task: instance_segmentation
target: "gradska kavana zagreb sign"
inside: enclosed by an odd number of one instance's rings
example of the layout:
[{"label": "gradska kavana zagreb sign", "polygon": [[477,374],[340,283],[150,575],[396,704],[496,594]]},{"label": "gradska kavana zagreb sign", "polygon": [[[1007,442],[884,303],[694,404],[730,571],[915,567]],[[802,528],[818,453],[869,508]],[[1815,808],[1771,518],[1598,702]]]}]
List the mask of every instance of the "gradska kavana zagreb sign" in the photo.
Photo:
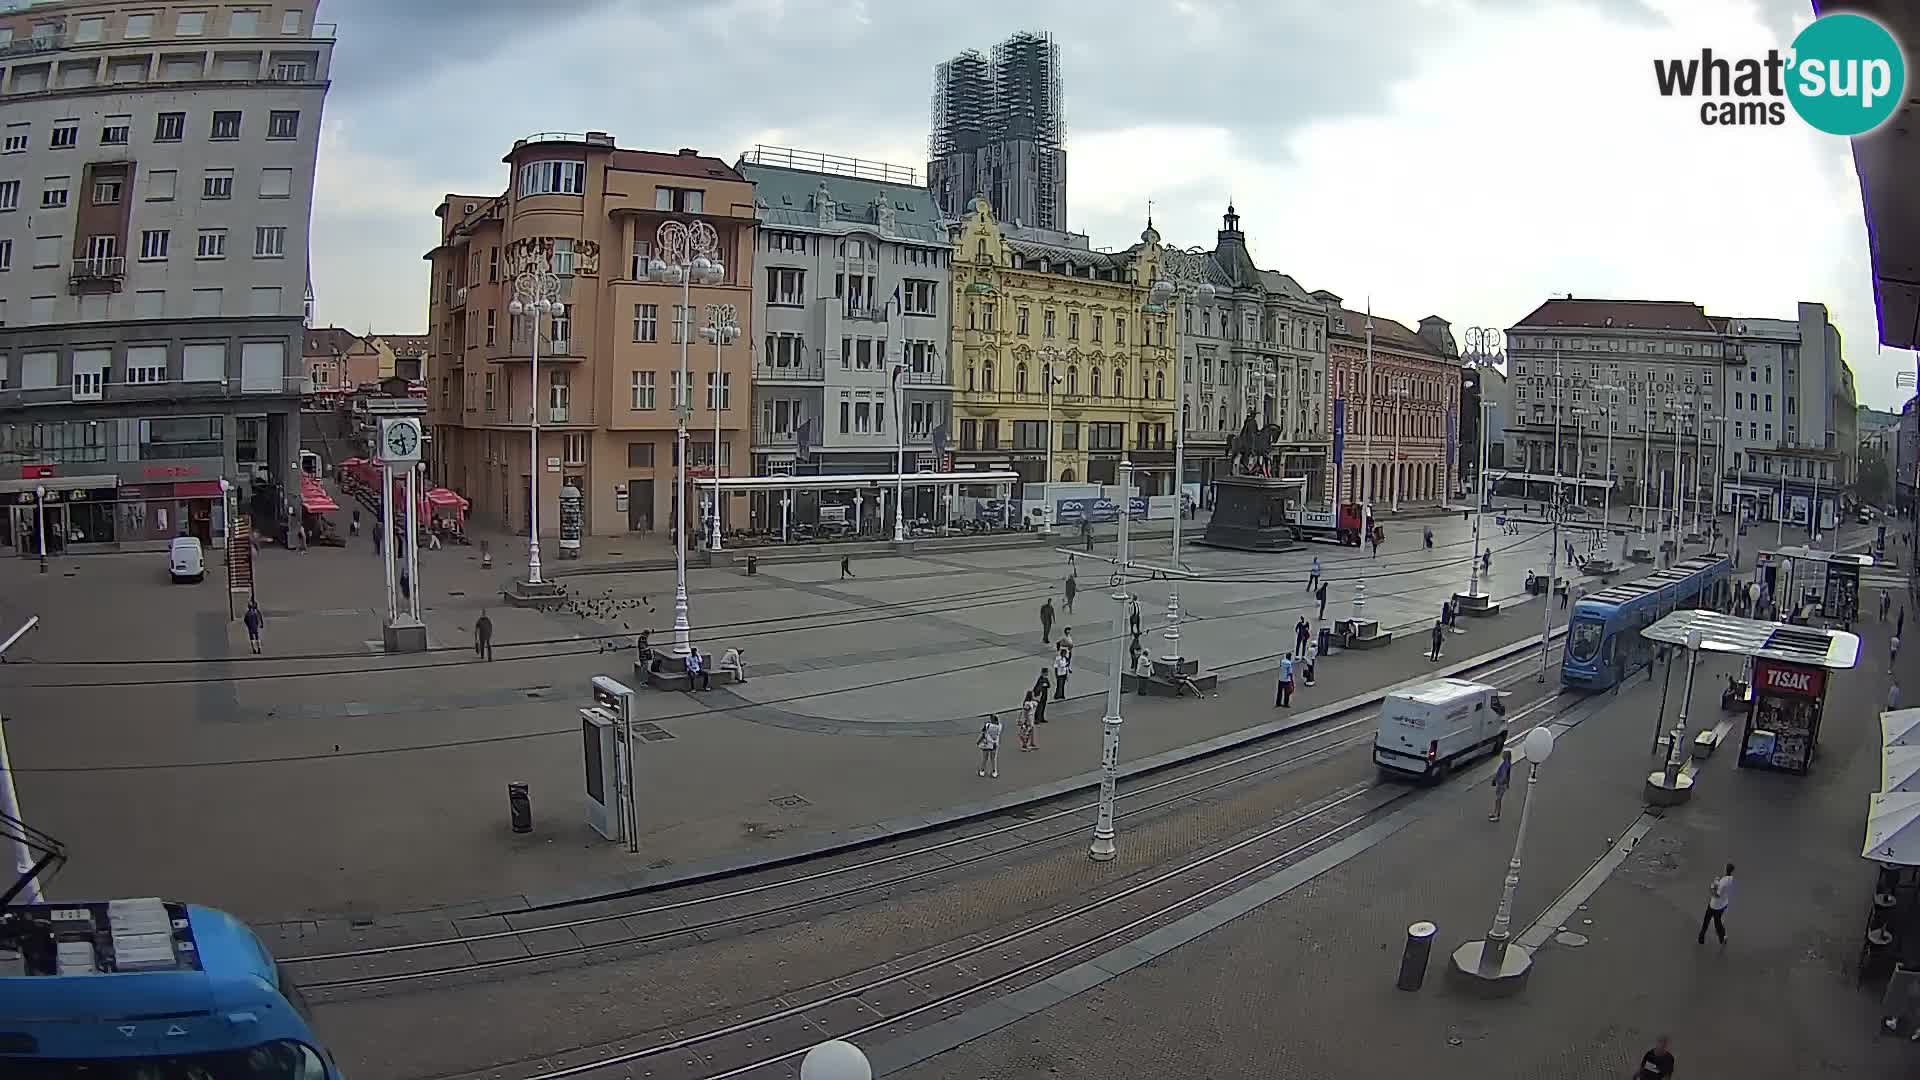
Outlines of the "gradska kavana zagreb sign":
[{"label": "gradska kavana zagreb sign", "polygon": [[1853,13],[1837,13],[1819,17],[1797,35],[1789,52],[1770,49],[1763,58],[1724,59],[1705,47],[1698,58],[1653,60],[1657,88],[1663,97],[1700,98],[1699,119],[1705,126],[1775,126],[1785,124],[1788,104],[1809,126],[1826,133],[1850,137],[1868,133],[1887,120],[1899,105],[1906,86],[1906,66],[1902,48],[1887,29],[1873,18]]}]

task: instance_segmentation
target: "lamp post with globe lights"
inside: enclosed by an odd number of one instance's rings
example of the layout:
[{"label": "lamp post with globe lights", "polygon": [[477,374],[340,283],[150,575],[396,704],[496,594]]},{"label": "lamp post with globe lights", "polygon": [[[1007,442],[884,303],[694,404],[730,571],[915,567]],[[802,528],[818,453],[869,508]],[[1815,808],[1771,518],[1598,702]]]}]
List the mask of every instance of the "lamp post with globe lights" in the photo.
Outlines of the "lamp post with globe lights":
[{"label": "lamp post with globe lights", "polygon": [[1520,741],[1521,756],[1528,764],[1528,777],[1522,795],[1521,811],[1515,841],[1492,925],[1484,939],[1467,942],[1452,953],[1451,970],[1456,982],[1482,996],[1504,996],[1517,992],[1524,984],[1532,966],[1531,952],[1524,946],[1511,944],[1512,909],[1520,876],[1522,853],[1540,769],[1554,750],[1554,737],[1550,729],[1542,725],[1529,730]]},{"label": "lamp post with globe lights", "polygon": [[1041,361],[1041,376],[1045,391],[1047,408],[1045,470],[1042,483],[1043,499],[1041,531],[1045,535],[1052,535],[1056,502],[1051,493],[1051,484],[1055,481],[1053,451],[1056,440],[1053,423],[1055,388],[1063,382],[1064,378],[1059,369],[1065,355],[1050,347],[1044,347],[1037,353]]},{"label": "lamp post with globe lights", "polygon": [[528,586],[542,585],[539,539],[538,491],[540,484],[539,439],[540,435],[538,362],[541,316],[564,315],[566,305],[558,299],[560,280],[558,275],[548,271],[528,269],[517,274],[513,283],[513,298],[507,306],[510,317],[529,316],[530,344],[528,535]]},{"label": "lamp post with globe lights", "polygon": [[660,224],[656,234],[656,254],[647,265],[647,279],[660,284],[679,284],[683,294],[676,316],[676,333],[680,342],[679,400],[676,404],[674,529],[676,561],[673,655],[683,660],[692,652],[686,574],[687,530],[688,422],[693,401],[687,355],[692,333],[690,289],[693,284],[714,285],[726,279],[718,234],[711,224],[670,220]]},{"label": "lamp post with globe lights", "polygon": [[720,466],[722,438],[722,407],[727,396],[722,361],[722,347],[737,342],[740,333],[734,305],[711,305],[707,306],[708,324],[700,331],[704,339],[715,345],[715,364],[710,400],[714,415],[713,484],[710,542],[710,550],[716,552],[722,549]]},{"label": "lamp post with globe lights", "polygon": [[[1175,403],[1176,427],[1173,493],[1175,497],[1170,556],[1171,563],[1177,567],[1181,562],[1182,525],[1184,518],[1184,449],[1186,425],[1186,398],[1187,366],[1185,358],[1176,356],[1176,394]],[[1210,303],[1218,292],[1210,282],[1177,282],[1162,277],[1154,282],[1149,293],[1150,303],[1164,307],[1177,296],[1184,304],[1196,301],[1203,304]],[[1179,673],[1183,673],[1180,641],[1182,616],[1177,578],[1169,580],[1164,638],[1166,642],[1165,663]],[[1130,493],[1122,491],[1129,504],[1123,513],[1130,513]]]}]

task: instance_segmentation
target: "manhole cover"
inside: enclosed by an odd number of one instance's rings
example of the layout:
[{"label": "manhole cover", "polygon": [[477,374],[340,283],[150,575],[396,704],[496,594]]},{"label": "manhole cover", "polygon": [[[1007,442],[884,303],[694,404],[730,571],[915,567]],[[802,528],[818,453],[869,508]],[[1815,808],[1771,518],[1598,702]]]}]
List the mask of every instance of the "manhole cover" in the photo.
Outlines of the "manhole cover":
[{"label": "manhole cover", "polygon": [[773,805],[782,808],[799,808],[811,805],[810,801],[803,797],[796,794],[778,796],[768,801]]},{"label": "manhole cover", "polygon": [[1565,931],[1555,934],[1552,941],[1563,946],[1578,948],[1585,945],[1590,941],[1587,936],[1571,931]]},{"label": "manhole cover", "polygon": [[649,723],[636,724],[634,729],[636,734],[645,741],[657,741],[670,740],[676,738],[673,734],[655,724]]}]

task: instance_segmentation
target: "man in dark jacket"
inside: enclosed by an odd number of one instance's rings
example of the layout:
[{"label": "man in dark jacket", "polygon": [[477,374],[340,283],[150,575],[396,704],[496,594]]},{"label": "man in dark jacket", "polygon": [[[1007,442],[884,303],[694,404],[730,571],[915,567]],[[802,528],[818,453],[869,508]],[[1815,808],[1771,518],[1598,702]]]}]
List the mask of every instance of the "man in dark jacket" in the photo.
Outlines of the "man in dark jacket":
[{"label": "man in dark jacket", "polygon": [[1046,708],[1050,691],[1049,672],[1047,668],[1042,668],[1038,678],[1032,689],[1035,702],[1035,724],[1046,723]]}]

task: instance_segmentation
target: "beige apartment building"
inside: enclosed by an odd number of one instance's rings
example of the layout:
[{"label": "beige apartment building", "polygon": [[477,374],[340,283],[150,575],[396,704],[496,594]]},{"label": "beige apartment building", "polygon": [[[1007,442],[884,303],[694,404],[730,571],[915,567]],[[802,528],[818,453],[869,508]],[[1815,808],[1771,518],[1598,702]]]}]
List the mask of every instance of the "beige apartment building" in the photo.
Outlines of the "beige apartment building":
[{"label": "beige apartment building", "polygon": [[[691,151],[657,152],[618,148],[609,133],[538,134],[516,142],[507,156],[508,190],[494,195],[448,195],[437,209],[443,239],[426,257],[432,264],[428,354],[423,375],[429,392],[433,479],[471,498],[478,520],[517,531],[526,529],[530,482],[537,477],[541,532],[559,534],[562,489],[571,486],[583,495],[585,536],[666,531],[675,509],[675,434],[683,339],[693,394],[688,422],[690,480],[748,473],[755,202],[752,185],[726,162]],[[718,283],[671,284],[651,279],[647,265],[661,250],[662,230],[703,224],[712,228],[723,273]],[[557,285],[557,316],[509,315],[515,280],[549,273]],[[716,321],[740,328],[733,342],[717,347],[699,332]],[[745,520],[745,499],[729,499],[722,521]],[[538,333],[538,386],[530,379],[533,334]],[[702,502],[695,495],[688,520],[697,522]],[[539,447],[532,454],[530,428],[537,423]]]}]

